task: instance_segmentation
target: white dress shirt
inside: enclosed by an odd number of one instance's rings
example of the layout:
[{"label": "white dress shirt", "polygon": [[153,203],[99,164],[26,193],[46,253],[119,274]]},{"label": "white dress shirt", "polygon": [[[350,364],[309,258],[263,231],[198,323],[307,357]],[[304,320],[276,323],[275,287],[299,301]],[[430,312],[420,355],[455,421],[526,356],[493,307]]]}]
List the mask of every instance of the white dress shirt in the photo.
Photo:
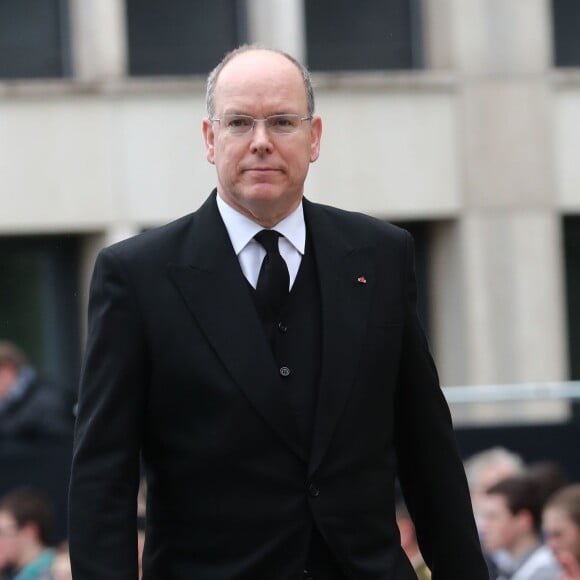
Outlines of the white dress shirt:
[{"label": "white dress shirt", "polygon": [[[218,209],[226,227],[228,234],[244,275],[253,288],[256,288],[260,268],[266,252],[262,245],[253,239],[255,234],[265,228],[256,223],[225,202],[218,193],[217,200]],[[306,232],[302,201],[295,210],[272,228],[281,235],[278,241],[280,253],[287,265],[288,269],[291,289],[295,281],[305,248]]]}]

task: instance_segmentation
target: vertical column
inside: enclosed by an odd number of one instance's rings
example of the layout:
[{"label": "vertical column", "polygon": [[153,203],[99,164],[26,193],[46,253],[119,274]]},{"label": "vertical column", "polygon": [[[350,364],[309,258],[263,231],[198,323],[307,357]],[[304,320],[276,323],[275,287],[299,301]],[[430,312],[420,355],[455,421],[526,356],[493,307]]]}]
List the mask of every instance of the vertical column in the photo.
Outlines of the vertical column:
[{"label": "vertical column", "polygon": [[249,41],[263,44],[269,47],[284,51],[296,58],[301,62],[305,62],[306,54],[306,36],[304,7],[303,0],[247,0]]},{"label": "vertical column", "polygon": [[457,71],[458,151],[462,158],[462,207],[456,227],[440,227],[435,246],[435,341],[444,384],[497,383],[566,379],[566,358],[563,289],[563,271],[554,169],[552,163],[552,134],[549,86],[547,76],[551,55],[549,0],[443,0],[424,0],[426,63],[433,68],[447,68]]},{"label": "vertical column", "polygon": [[126,75],[127,65],[127,41],[125,0],[69,0],[71,19],[71,26],[73,62],[73,75],[77,78],[84,81],[98,81],[118,78]]}]

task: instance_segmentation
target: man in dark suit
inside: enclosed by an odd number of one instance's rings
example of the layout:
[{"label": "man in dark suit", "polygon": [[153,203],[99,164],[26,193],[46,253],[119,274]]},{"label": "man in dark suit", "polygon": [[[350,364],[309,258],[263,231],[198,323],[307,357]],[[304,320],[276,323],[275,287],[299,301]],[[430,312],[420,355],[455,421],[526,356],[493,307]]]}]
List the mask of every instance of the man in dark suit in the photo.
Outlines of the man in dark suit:
[{"label": "man in dark suit", "polygon": [[147,528],[143,564],[144,580],[366,580],[409,580],[416,577],[401,547],[395,518],[394,483],[397,473],[416,527],[422,552],[435,580],[482,580],[488,576],[480,551],[462,466],[456,450],[449,415],[417,316],[412,240],[406,232],[375,219],[308,202],[302,195],[309,164],[318,158],[322,125],[316,115],[308,72],[286,54],[245,46],[226,57],[208,77],[208,118],[203,123],[207,159],[216,166],[217,188],[199,210],[166,226],[103,250],[97,260],[91,289],[89,337],[80,394],[70,498],[70,542],[75,580],[136,579],[136,504],[141,451],[148,480]]}]

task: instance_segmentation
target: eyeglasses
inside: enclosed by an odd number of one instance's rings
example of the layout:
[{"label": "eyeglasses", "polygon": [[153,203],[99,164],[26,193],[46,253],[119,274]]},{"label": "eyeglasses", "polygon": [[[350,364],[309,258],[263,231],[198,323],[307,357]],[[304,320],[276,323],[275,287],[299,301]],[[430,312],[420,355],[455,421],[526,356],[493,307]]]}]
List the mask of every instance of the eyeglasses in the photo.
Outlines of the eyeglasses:
[{"label": "eyeglasses", "polygon": [[263,121],[268,131],[276,134],[285,135],[295,133],[299,128],[302,121],[307,121],[312,120],[312,116],[302,117],[296,114],[283,114],[273,115],[260,119],[256,119],[249,115],[237,114],[227,114],[219,118],[209,118],[213,122],[219,122],[222,127],[232,135],[240,136],[250,133],[254,128],[258,121]]}]

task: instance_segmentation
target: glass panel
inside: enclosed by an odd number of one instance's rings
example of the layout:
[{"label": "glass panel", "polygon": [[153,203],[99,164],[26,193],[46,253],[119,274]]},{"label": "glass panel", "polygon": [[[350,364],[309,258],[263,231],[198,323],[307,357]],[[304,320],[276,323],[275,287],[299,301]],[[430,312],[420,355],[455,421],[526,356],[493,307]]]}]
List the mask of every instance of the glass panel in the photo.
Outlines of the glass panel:
[{"label": "glass panel", "polygon": [[307,30],[307,42],[309,67],[313,70],[366,70],[407,69],[418,68],[421,64],[421,37],[419,11],[420,2],[416,0],[360,0],[354,3],[349,0],[313,0],[305,3]]},{"label": "glass panel", "polygon": [[554,37],[554,43],[555,65],[560,67],[575,66],[580,66],[580,2],[577,0],[552,0],[553,31]]},{"label": "glass panel", "polygon": [[0,339],[12,341],[22,348],[40,373],[56,384],[76,391],[80,357],[79,264],[78,239],[72,236],[55,236],[35,237],[0,237]]},{"label": "glass panel", "polygon": [[564,236],[567,304],[570,370],[570,379],[575,380],[580,380],[580,216],[564,218]]},{"label": "glass panel", "polygon": [[67,13],[63,8],[67,3],[63,0],[0,0],[0,78],[14,79],[27,78],[61,77],[68,73],[68,51],[64,49],[68,44],[68,30]]},{"label": "glass panel", "polygon": [[219,61],[226,52],[236,47],[245,37],[239,16],[238,0],[163,0],[127,0],[127,16],[129,40],[129,67],[131,75],[162,75],[207,74]]}]

